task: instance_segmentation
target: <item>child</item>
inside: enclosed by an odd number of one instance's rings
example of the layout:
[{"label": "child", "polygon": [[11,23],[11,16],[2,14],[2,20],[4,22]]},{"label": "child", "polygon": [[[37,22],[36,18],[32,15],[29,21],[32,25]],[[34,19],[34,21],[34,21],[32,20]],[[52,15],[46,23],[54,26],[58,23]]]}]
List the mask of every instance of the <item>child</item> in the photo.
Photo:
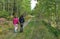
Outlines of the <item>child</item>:
[{"label": "child", "polygon": [[14,31],[17,32],[18,27],[18,23],[19,19],[16,17],[14,17],[13,20],[14,27]]},{"label": "child", "polygon": [[23,32],[23,26],[25,19],[24,21],[24,16],[22,14],[19,19],[20,25],[20,32]]}]

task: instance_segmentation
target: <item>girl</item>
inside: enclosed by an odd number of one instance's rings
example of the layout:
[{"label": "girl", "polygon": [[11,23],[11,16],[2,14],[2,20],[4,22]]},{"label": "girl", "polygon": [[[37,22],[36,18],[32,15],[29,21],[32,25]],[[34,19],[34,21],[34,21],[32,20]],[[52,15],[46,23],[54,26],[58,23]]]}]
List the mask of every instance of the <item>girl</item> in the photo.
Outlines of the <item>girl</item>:
[{"label": "girl", "polygon": [[13,20],[14,27],[14,31],[17,32],[18,27],[18,23],[19,19],[16,17],[14,17]]}]

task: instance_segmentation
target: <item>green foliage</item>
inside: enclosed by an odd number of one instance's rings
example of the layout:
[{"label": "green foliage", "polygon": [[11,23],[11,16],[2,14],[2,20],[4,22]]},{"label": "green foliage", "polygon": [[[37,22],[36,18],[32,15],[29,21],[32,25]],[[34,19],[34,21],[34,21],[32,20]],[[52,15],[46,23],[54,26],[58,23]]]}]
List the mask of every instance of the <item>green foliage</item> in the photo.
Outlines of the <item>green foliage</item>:
[{"label": "green foliage", "polygon": [[30,11],[30,0],[22,0],[20,4],[20,15],[22,13],[26,13],[26,11],[29,15]]},{"label": "green foliage", "polygon": [[47,25],[46,26],[49,30],[51,33],[55,34],[55,35],[57,38],[60,34],[60,30],[57,29],[52,27],[51,24],[45,22],[45,21],[41,21],[45,24],[43,25]]},{"label": "green foliage", "polygon": [[9,15],[9,13],[5,11],[0,11],[0,18],[3,17],[3,18],[7,18]]},{"label": "green foliage", "polygon": [[13,16],[9,16],[8,15],[7,20],[11,21],[13,18]]}]

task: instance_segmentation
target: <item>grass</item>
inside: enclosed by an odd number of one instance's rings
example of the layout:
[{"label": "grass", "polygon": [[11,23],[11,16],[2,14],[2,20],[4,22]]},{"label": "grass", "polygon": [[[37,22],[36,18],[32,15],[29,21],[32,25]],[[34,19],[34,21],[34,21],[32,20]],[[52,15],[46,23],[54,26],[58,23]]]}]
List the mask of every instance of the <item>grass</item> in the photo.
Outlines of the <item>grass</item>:
[{"label": "grass", "polygon": [[[11,31],[6,32],[8,34],[4,34],[5,32],[1,35],[0,38],[3,39],[58,39],[56,37],[59,33],[59,31],[58,30],[53,28],[48,24],[46,22],[38,21],[32,21],[25,27],[24,28],[24,32],[23,33],[19,33],[18,31],[18,33],[14,33],[13,30]],[[13,37],[11,36],[16,35]],[[11,29],[13,28],[11,27],[10,27]]]},{"label": "grass", "polygon": [[54,34],[54,35],[57,37],[57,39],[60,34],[60,30],[57,29],[51,26],[51,24],[44,22],[46,21],[41,21],[45,24],[43,25],[47,25],[45,26],[50,30],[48,31]]},{"label": "grass", "polygon": [[18,33],[20,34],[16,36],[18,37],[14,39],[16,39],[20,37],[20,39],[57,39],[53,33],[49,32],[49,30],[50,29],[46,28],[45,24],[44,26],[42,22],[36,23],[33,21],[31,21],[28,25],[28,26],[24,28],[24,32],[22,33]]}]

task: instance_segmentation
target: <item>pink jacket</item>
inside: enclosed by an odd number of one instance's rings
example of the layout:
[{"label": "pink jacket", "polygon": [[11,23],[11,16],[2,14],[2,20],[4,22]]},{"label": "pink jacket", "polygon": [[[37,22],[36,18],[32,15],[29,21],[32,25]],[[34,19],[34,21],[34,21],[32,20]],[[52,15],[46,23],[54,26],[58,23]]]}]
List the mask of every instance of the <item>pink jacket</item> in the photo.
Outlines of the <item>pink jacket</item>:
[{"label": "pink jacket", "polygon": [[18,18],[13,18],[13,24],[18,24],[19,20]]}]

